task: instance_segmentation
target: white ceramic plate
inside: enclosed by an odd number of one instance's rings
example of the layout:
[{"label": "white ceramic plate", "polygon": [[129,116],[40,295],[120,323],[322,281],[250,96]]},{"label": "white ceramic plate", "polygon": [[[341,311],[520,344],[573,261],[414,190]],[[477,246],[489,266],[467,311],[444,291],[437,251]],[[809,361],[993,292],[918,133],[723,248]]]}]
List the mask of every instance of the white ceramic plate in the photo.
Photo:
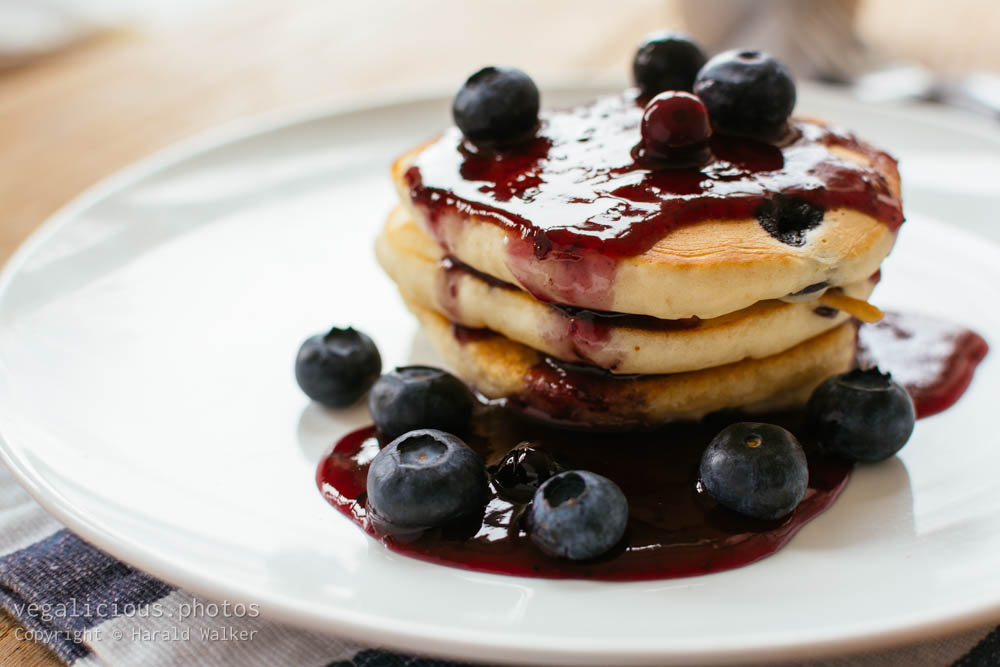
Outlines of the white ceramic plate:
[{"label": "white ceramic plate", "polygon": [[[841,499],[775,556],[742,569],[696,578],[634,583],[606,583],[509,578],[435,566],[389,553],[327,506],[313,484],[314,467],[325,449],[341,434],[367,420],[363,408],[337,413],[310,405],[294,384],[291,361],[301,339],[334,323],[352,323],[375,336],[387,365],[433,358],[372,255],[372,240],[395,198],[386,173],[392,157],[448,122],[447,99],[431,99],[310,117],[218,136],[159,155],[96,188],[46,224],[9,264],[0,283],[0,418],[4,460],[41,504],[87,540],[165,580],[203,595],[257,602],[270,617],[372,643],[475,660],[583,663],[692,663],[809,656],[915,640],[1000,618],[1000,495],[997,491],[1000,445],[996,423],[1000,354],[988,356],[967,396],[948,413],[922,421],[902,457],[858,471]],[[799,108],[832,117],[891,149],[903,159],[909,219],[877,293],[879,305],[937,314],[971,325],[996,343],[1000,338],[998,247],[936,220],[982,227],[995,220],[998,138],[926,113],[865,109],[831,93],[808,89]],[[582,97],[578,90],[547,94],[549,104]]]}]

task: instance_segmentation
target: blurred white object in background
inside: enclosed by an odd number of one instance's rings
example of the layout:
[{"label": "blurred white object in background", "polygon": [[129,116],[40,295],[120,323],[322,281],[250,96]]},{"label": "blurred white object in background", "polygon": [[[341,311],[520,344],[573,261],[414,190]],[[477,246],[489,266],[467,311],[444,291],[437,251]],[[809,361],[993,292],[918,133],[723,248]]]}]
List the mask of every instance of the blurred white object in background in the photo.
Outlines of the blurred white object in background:
[{"label": "blurred white object in background", "polygon": [[787,64],[797,76],[841,82],[850,81],[874,66],[874,57],[855,33],[854,20],[860,0],[681,0],[681,11],[689,31],[711,53],[734,48],[759,48],[767,51]]},{"label": "blurred white object in background", "polygon": [[230,4],[232,0],[0,0],[0,68],[15,66],[56,50],[66,47],[106,29],[130,25],[149,25],[166,24],[187,20],[207,10]]},{"label": "blurred white object in background", "polygon": [[855,21],[861,0],[679,0],[684,22],[691,34],[711,53],[734,48],[759,48],[767,51],[787,64],[797,76],[851,85],[851,92],[859,99],[867,103],[913,101],[938,102],[1000,117],[1000,77],[994,73],[978,72],[964,74],[937,72],[916,62],[897,61],[867,46],[856,33]]}]

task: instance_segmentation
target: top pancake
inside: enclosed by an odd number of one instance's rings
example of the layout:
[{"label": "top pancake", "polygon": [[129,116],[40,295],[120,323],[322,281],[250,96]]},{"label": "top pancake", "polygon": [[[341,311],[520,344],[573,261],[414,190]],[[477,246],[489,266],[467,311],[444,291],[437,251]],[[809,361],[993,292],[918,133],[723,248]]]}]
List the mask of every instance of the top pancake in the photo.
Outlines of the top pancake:
[{"label": "top pancake", "polygon": [[465,143],[456,128],[400,157],[392,168],[403,205],[447,251],[475,269],[521,287],[543,300],[583,307],[673,319],[717,317],[767,299],[780,298],[820,282],[840,286],[869,278],[891,250],[900,221],[899,182],[894,160],[865,144],[814,121],[796,120],[781,147],[730,137],[713,138],[714,160],[700,169],[669,169],[634,158],[641,108],[628,95],[601,99],[591,105],[543,114],[536,139],[502,152],[488,152]]}]

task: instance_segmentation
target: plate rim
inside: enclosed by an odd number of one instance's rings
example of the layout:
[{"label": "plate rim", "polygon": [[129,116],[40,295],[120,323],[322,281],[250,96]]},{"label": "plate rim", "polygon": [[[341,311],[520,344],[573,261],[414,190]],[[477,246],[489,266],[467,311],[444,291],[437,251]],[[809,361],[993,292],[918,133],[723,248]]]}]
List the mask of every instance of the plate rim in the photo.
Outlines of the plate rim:
[{"label": "plate rim", "polygon": [[[391,628],[380,627],[380,617],[343,608],[336,619],[328,611],[318,615],[288,599],[259,598],[194,571],[173,568],[169,560],[114,531],[101,520],[78,510],[8,442],[3,426],[5,409],[0,405],[0,458],[21,486],[58,521],[90,543],[133,566],[184,590],[217,599],[229,598],[258,602],[264,618],[361,642],[408,652],[421,652],[457,659],[481,659],[485,649],[494,648],[503,662],[528,664],[539,660],[567,664],[605,664],[610,661],[634,664],[680,664],[733,663],[751,660],[789,660],[844,655],[898,646],[948,635],[1000,620],[1000,601],[940,618],[920,617],[891,629],[865,630],[821,638],[752,644],[710,650],[680,646],[668,649],[639,646],[634,649],[603,652],[597,639],[587,643],[541,641],[514,647],[492,643],[487,633],[464,631],[461,637],[447,634],[446,628],[396,620]],[[63,205],[32,232],[0,270],[0,300],[4,297],[27,259],[62,227],[72,222],[78,215],[108,197],[164,169],[209,151],[299,125],[365,111],[446,102],[452,94],[438,91],[369,96],[347,104],[321,104],[229,122],[163,148],[103,178]],[[964,134],[973,134],[982,119],[962,116],[948,110],[892,105],[866,106],[866,111],[936,126]],[[589,81],[543,86],[543,90],[565,94],[598,94],[609,90],[608,83]],[[958,227],[949,227],[949,234],[964,236],[1000,255],[1000,243]],[[804,84],[814,96],[844,95],[828,86]]]}]

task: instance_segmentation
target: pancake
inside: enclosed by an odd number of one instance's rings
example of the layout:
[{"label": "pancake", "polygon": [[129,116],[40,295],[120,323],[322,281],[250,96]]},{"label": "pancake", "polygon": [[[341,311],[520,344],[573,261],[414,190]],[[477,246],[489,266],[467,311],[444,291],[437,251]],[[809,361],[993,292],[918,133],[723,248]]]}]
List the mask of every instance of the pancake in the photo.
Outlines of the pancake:
[{"label": "pancake", "polygon": [[[376,243],[376,255],[407,301],[445,316],[449,320],[471,328],[485,328],[559,359],[570,362],[584,362],[620,374],[657,374],[686,372],[778,354],[849,320],[848,313],[821,306],[815,299],[791,304],[776,300],[760,302],[736,312],[706,320],[659,320],[654,318],[582,312],[543,303],[510,284],[502,283],[444,260],[441,248],[398,208],[390,216]],[[869,296],[875,283],[867,280],[842,288],[846,295],[864,300]]]},{"label": "pancake", "polygon": [[856,343],[856,328],[848,322],[782,353],[762,359],[744,361],[689,373],[620,377],[598,371],[554,364],[536,350],[496,334],[466,335],[438,313],[408,302],[437,352],[456,373],[488,399],[507,399],[541,416],[560,421],[604,427],[651,425],[670,421],[699,419],[714,411],[737,408],[750,413],[802,407],[815,387],[828,377],[847,370],[852,364]]},{"label": "pancake", "polygon": [[604,98],[590,105],[543,113],[536,139],[500,154],[468,145],[455,127],[397,159],[391,172],[407,213],[451,255],[481,272],[516,285],[540,299],[584,308],[647,315],[662,319],[713,318],[794,293],[814,284],[848,285],[864,281],[875,272],[892,247],[902,218],[895,160],[865,143],[814,120],[793,119],[788,139],[779,147],[731,137],[712,138],[713,161],[698,170],[651,169],[633,156],[641,110],[629,95]]}]

